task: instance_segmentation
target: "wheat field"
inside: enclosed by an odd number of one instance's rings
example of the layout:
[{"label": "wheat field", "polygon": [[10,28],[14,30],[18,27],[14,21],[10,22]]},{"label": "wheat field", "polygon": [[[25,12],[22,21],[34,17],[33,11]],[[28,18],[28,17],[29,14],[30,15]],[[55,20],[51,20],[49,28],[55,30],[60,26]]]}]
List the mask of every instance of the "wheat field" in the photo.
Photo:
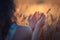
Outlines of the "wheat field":
[{"label": "wheat field", "polygon": [[[17,24],[22,25],[28,25],[28,21],[27,20],[29,15],[32,14],[33,15],[35,11],[43,12],[46,16],[46,23],[51,24],[52,24],[51,19],[49,15],[52,14],[55,21],[54,23],[56,23],[59,19],[60,21],[60,0],[41,0],[43,1],[35,0],[16,0],[14,1],[16,5],[16,10],[15,15],[17,19],[16,23],[17,21]],[[47,15],[47,12],[50,8],[50,10]],[[47,19],[47,17],[48,17],[48,18]]]}]

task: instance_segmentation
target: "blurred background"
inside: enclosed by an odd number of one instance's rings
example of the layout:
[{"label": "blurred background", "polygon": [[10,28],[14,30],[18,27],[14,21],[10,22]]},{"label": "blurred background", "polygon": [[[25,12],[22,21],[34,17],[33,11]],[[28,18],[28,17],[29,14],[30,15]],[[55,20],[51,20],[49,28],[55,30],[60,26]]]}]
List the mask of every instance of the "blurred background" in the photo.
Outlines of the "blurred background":
[{"label": "blurred background", "polygon": [[[54,23],[57,23],[55,22],[60,21],[60,0],[16,0],[14,1],[16,5],[16,11],[14,15],[15,15],[17,19],[16,23],[17,21],[17,24],[22,25],[28,25],[28,23],[27,19],[30,14],[32,14],[33,15],[35,11],[43,12],[46,16],[46,19],[48,20],[46,20],[48,23],[49,24],[53,23],[51,21],[51,19],[49,15],[52,14],[53,15]],[[47,15],[47,13],[48,13],[48,14]]]}]

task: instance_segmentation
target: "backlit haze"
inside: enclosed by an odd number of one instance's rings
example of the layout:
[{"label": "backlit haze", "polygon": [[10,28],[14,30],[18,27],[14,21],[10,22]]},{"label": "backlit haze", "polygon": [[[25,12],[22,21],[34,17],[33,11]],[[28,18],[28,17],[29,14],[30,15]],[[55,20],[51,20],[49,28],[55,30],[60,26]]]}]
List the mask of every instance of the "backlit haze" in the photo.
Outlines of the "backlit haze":
[{"label": "backlit haze", "polygon": [[[16,22],[21,25],[28,25],[27,19],[30,14],[34,14],[35,11],[43,12],[48,18],[47,20],[49,20],[48,23],[51,24],[51,20],[50,19],[49,14],[52,14],[54,18],[57,18],[55,22],[59,20],[57,19],[60,19],[60,0],[16,0],[14,1],[16,5],[16,10],[15,15],[17,19],[17,21]],[[50,8],[50,12],[49,10],[48,14],[47,16],[47,12]]]}]

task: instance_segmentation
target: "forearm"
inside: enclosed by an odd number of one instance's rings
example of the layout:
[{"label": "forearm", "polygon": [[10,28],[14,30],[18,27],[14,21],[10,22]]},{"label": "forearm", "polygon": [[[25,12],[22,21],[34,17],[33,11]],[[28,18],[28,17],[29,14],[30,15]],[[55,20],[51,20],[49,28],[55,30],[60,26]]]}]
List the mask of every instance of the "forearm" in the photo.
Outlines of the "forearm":
[{"label": "forearm", "polygon": [[39,29],[35,29],[32,35],[32,40],[39,40],[39,34],[41,33],[41,29],[37,28]]}]

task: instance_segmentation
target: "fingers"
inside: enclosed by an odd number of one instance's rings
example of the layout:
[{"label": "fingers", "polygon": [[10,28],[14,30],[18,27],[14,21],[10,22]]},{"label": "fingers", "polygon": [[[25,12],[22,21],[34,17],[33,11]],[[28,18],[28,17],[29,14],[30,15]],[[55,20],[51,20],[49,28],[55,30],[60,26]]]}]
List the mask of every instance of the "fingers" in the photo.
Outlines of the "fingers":
[{"label": "fingers", "polygon": [[45,15],[42,13],[40,17],[41,22],[44,18],[45,20]]},{"label": "fingers", "polygon": [[41,17],[39,23],[40,21],[42,25],[45,21],[45,15],[43,14],[41,14]]},{"label": "fingers", "polygon": [[37,10],[32,17],[32,20],[36,23],[40,14]]},{"label": "fingers", "polygon": [[38,19],[39,21],[43,15],[44,16],[45,16],[44,13],[40,13]]},{"label": "fingers", "polygon": [[46,15],[42,14],[41,13],[40,18],[37,23],[38,28],[39,27],[42,27],[44,25],[45,21],[45,16]]}]

